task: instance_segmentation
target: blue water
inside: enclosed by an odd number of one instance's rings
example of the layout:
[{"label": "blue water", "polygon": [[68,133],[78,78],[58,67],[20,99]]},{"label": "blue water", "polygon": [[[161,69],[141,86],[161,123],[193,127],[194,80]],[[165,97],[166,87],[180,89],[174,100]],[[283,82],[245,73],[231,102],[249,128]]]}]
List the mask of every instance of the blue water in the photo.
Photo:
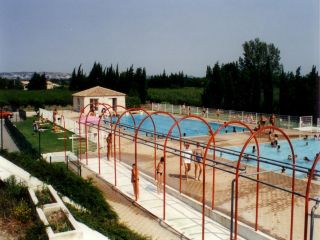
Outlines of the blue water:
[{"label": "blue water", "polygon": [[[311,168],[316,155],[316,154],[320,152],[320,140],[308,139],[310,140],[295,139],[291,141],[293,146],[294,152],[297,156],[296,165],[308,168]],[[292,155],[289,145],[287,141],[279,141],[280,148],[279,152],[276,148],[271,147],[270,143],[266,144],[260,144],[260,156],[278,161],[286,165],[292,163],[292,161],[288,160],[288,155]],[[272,165],[265,163],[260,163],[260,167],[266,170],[278,170],[282,167]],[[222,153],[222,157],[226,158],[230,160],[234,161],[238,160],[238,156]],[[244,153],[252,154],[252,149],[254,145],[249,145]],[[249,160],[248,162],[242,161],[244,163],[255,166],[257,164],[255,160]],[[228,148],[239,152],[242,150],[242,146],[240,147],[228,147]],[[296,177],[301,178],[306,177],[306,174],[296,172]],[[292,171],[287,169],[285,173],[288,175],[292,176]],[[311,160],[309,162],[304,160],[304,156]],[[315,169],[320,170],[320,162]]]},{"label": "blue water", "polygon": [[[192,119],[184,119],[179,123],[182,135],[189,136],[195,136],[208,135],[208,128],[206,124],[198,120]],[[170,129],[174,122],[170,117],[162,115],[152,115],[156,126],[157,133],[160,134],[166,135]],[[223,129],[220,133],[229,133],[234,131],[241,132],[245,130],[245,128],[236,126],[229,126]],[[153,133],[153,126],[152,122],[150,118],[148,118],[142,123],[141,129],[147,130]],[[120,121],[120,124],[123,124],[133,126],[133,122],[131,116],[130,115],[126,116],[123,116]],[[141,122],[146,116],[145,114],[135,114],[134,117],[137,128]],[[209,124],[214,132],[222,124],[215,123],[210,121]],[[170,135],[178,137],[179,135],[178,127],[175,127]]]}]

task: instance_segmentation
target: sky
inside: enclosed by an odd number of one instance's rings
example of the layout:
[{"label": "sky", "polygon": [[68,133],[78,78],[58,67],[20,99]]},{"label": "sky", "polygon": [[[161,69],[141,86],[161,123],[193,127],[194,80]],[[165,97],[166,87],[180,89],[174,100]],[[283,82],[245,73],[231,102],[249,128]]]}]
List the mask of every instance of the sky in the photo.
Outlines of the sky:
[{"label": "sky", "polygon": [[285,71],[295,71],[300,65],[303,73],[308,73],[315,64],[319,70],[320,60],[320,13],[319,0],[53,0],[0,0],[0,72],[27,71],[45,71],[70,72],[81,64],[88,74],[95,60],[105,66],[119,64],[120,71],[132,65],[136,67],[145,67],[148,75],[161,73],[165,69],[167,73],[180,71],[193,76],[204,76],[208,65],[213,66],[216,62],[225,63],[238,60],[242,53],[242,43],[257,38],[268,43],[272,43],[280,50],[281,62],[284,66]]}]

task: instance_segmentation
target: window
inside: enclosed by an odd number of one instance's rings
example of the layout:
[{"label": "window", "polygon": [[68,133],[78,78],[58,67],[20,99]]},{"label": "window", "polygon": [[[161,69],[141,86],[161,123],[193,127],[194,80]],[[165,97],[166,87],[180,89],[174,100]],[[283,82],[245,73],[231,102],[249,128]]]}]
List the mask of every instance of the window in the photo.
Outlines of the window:
[{"label": "window", "polygon": [[91,98],[90,101],[90,110],[97,111],[98,109],[98,99],[94,98]]}]

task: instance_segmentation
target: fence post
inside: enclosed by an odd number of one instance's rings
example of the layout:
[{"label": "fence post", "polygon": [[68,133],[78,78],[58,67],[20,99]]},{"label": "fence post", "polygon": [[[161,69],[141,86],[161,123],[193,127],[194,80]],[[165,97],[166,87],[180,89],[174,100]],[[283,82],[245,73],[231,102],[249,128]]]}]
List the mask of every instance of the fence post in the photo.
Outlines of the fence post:
[{"label": "fence post", "polygon": [[258,124],[258,113],[256,113],[256,119],[255,117],[256,121],[256,124]]},{"label": "fence post", "polygon": [[288,124],[287,129],[290,129],[291,125],[291,123],[290,114],[288,117]]},{"label": "fence post", "polygon": [[243,122],[244,120],[244,112],[242,111],[241,121]]},{"label": "fence post", "polygon": [[151,109],[153,112],[153,101],[151,104]]},{"label": "fence post", "polygon": [[208,107],[206,113],[207,111],[207,119],[209,114],[209,109]]},{"label": "fence post", "polygon": [[172,103],[172,114],[174,114],[174,108]]},{"label": "fence post", "polygon": [[181,105],[179,105],[179,110],[181,116]]},{"label": "fence post", "polygon": [[166,102],[164,105],[164,110],[166,113]]},{"label": "fence post", "polygon": [[198,107],[196,109],[196,114],[198,115],[199,114]]}]

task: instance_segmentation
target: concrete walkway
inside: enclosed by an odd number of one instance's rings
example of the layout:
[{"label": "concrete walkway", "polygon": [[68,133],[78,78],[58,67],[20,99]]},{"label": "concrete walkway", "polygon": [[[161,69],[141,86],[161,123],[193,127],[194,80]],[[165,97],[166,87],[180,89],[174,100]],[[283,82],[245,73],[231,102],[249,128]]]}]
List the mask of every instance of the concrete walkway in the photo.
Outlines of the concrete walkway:
[{"label": "concrete walkway", "polygon": [[[2,128],[3,132],[3,145],[4,149],[6,149],[10,152],[20,151],[19,150],[18,148],[9,134],[5,126],[4,125],[4,118],[3,120],[3,124]],[[0,126],[0,134],[1,132],[1,125]],[[0,145],[1,143],[1,136],[0,138]],[[1,120],[0,123],[1,124]]]},{"label": "concrete walkway", "polygon": [[[180,200],[168,194],[166,196],[166,218],[165,223],[167,224],[185,236],[190,239],[202,239],[202,214]],[[140,172],[140,198],[137,202],[139,205],[159,218],[162,219],[163,209],[163,194],[157,194],[156,187],[154,184],[144,178]],[[131,182],[131,171],[125,164],[117,162],[117,188],[124,194],[133,199],[133,190]],[[205,222],[205,239],[215,240],[230,239],[230,231],[226,228],[211,219],[206,217]],[[101,159],[101,172],[100,177],[112,184],[114,184],[114,168],[113,161],[106,161],[105,159]],[[98,174],[98,158],[89,158],[87,167]]]}]

